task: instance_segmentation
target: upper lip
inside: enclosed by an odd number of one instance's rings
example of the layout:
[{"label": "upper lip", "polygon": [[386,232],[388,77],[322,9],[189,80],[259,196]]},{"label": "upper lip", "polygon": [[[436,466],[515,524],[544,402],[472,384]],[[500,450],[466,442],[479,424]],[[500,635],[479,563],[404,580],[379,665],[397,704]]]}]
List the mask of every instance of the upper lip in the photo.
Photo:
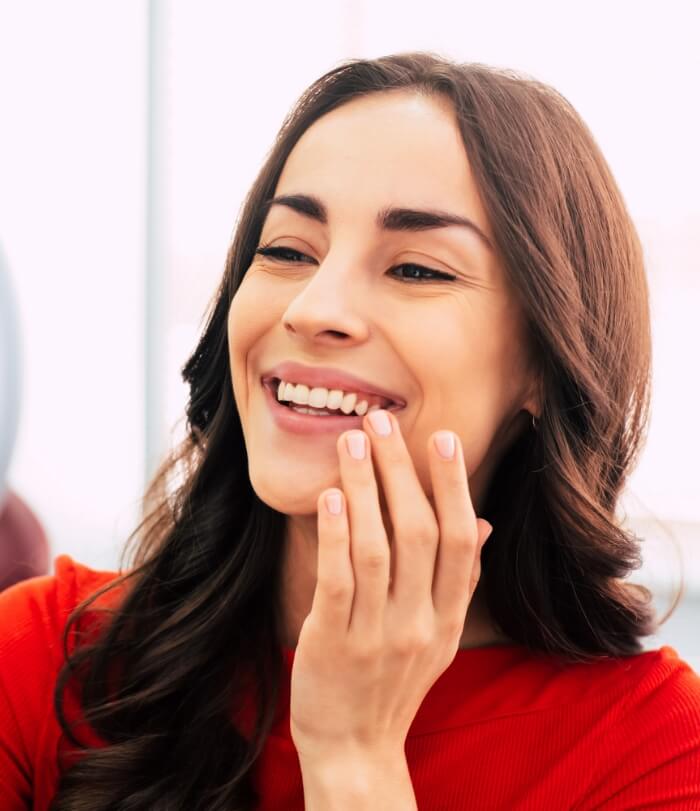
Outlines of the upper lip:
[{"label": "upper lip", "polygon": [[391,403],[402,407],[406,405],[406,401],[399,395],[343,370],[327,367],[310,367],[294,361],[284,361],[265,371],[262,376],[263,383],[275,378],[289,382],[305,384],[311,388],[315,386],[352,392],[372,394],[388,399]]}]

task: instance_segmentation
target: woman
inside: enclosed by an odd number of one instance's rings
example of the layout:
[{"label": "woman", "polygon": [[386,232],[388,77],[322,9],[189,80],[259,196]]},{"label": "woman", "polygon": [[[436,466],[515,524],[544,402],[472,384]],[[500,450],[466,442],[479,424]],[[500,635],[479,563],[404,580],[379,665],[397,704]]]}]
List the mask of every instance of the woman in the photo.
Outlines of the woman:
[{"label": "woman", "polygon": [[[61,555],[54,576],[27,582],[3,594],[0,775],[9,787],[9,809],[692,809],[700,804],[700,679],[670,648],[642,653],[641,639],[657,630],[650,592],[622,580],[640,564],[639,540],[619,523],[616,503],[641,445],[649,399],[650,317],[640,242],[603,156],[573,108],[554,89],[507,71],[457,64],[424,53],[352,61],[330,71],[307,90],[286,121],[245,205],[201,342],[182,374],[190,385],[189,434],[181,450],[161,468],[146,496],[152,510],[131,538],[139,538],[130,572],[94,572]],[[52,695],[64,737],[59,741],[61,776],[52,759],[60,726],[53,718],[36,731],[37,695]]]}]

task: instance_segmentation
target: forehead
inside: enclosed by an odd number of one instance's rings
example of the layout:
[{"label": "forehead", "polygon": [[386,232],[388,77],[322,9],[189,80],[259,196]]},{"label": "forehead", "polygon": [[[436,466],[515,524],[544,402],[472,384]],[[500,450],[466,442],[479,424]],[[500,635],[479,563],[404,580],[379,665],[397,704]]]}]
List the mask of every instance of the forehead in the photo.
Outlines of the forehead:
[{"label": "forehead", "polygon": [[490,230],[450,100],[403,90],[370,94],[347,103],[320,118],[306,130],[290,153],[279,179],[275,194],[312,193],[323,199],[329,210],[329,225],[334,215],[357,214],[364,209],[373,216],[377,209],[390,205],[448,210],[472,218],[490,236]]}]

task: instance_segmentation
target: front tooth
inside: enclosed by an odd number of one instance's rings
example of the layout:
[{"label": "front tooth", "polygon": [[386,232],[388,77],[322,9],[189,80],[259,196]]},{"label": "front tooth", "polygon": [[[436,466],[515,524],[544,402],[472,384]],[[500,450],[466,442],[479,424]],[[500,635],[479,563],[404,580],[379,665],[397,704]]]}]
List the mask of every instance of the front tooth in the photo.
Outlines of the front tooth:
[{"label": "front tooth", "polygon": [[367,412],[368,408],[368,401],[363,400],[354,409],[357,414],[361,416]]},{"label": "front tooth", "polygon": [[326,403],[326,408],[332,409],[336,409],[340,408],[344,395],[342,390],[329,390],[328,397]]},{"label": "front tooth", "polygon": [[368,412],[372,412],[372,411],[380,409],[382,407],[378,404],[373,404],[370,408],[369,406]]},{"label": "front tooth", "polygon": [[319,409],[325,408],[328,394],[328,389],[321,387],[316,387],[311,389],[308,400],[309,406]]},{"label": "front tooth", "polygon": [[[309,387],[304,384],[298,384],[292,387],[292,401],[298,405],[307,405],[309,396]],[[289,395],[289,388],[287,391],[287,395]]]},{"label": "front tooth", "polygon": [[354,409],[357,398],[356,394],[351,393],[344,396],[341,403],[340,408],[344,414],[349,415]]}]

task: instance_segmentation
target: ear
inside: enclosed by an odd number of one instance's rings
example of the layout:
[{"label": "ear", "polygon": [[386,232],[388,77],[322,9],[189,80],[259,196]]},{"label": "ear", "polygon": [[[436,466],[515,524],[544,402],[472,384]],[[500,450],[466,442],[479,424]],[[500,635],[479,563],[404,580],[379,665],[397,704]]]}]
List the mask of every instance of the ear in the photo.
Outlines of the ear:
[{"label": "ear", "polygon": [[521,404],[521,408],[538,419],[541,417],[544,398],[544,386],[541,372],[537,372],[532,374],[530,381],[525,393],[525,399]]}]

